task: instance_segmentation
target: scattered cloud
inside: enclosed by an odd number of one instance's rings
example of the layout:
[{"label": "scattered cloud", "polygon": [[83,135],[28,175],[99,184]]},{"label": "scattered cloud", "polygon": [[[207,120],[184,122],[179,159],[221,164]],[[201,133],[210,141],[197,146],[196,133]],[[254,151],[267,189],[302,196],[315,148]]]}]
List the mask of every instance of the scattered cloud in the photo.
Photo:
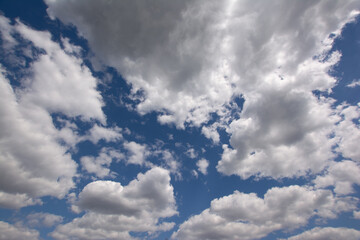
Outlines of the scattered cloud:
[{"label": "scattered cloud", "polygon": [[124,145],[125,150],[127,150],[129,154],[127,158],[126,159],[126,163],[129,164],[144,165],[148,165],[151,164],[146,161],[147,156],[151,153],[147,150],[147,145],[145,144],[140,144],[132,141],[130,142],[125,142]]},{"label": "scattered cloud", "polygon": [[196,164],[198,168],[198,172],[199,170],[202,174],[207,175],[207,169],[209,165],[209,161],[203,158],[203,159],[198,160]]},{"label": "scattered cloud", "polygon": [[102,178],[107,177],[111,177],[115,176],[115,173],[110,170],[110,166],[114,159],[117,161],[124,159],[124,154],[120,153],[120,152],[113,149],[106,148],[102,148],[102,149],[98,156],[97,157],[91,156],[85,156],[81,157],[80,161],[83,169],[87,171],[89,173],[94,173],[97,177]]},{"label": "scattered cloud", "polygon": [[345,85],[350,88],[354,88],[360,86],[360,78],[359,80],[355,80],[350,83],[351,84]]}]

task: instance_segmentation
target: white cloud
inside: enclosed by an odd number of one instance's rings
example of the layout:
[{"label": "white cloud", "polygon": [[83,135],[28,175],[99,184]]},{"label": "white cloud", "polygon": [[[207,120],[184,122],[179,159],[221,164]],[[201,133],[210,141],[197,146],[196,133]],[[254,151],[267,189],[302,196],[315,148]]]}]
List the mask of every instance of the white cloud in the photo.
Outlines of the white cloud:
[{"label": "white cloud", "polygon": [[[336,150],[340,153],[346,158],[350,158],[353,160],[360,162],[360,149],[357,144],[360,140],[360,133],[359,124],[354,123],[360,116],[360,106],[339,105],[337,110],[339,115],[342,117],[342,120],[337,124],[335,133],[338,139],[338,146]],[[358,123],[360,122],[357,120]]]},{"label": "white cloud", "polygon": [[213,126],[206,127],[208,126],[203,126],[201,130],[202,134],[206,137],[210,139],[215,143],[219,143],[220,140],[220,136],[218,132],[217,131],[216,127],[212,125]]},{"label": "white cloud", "polygon": [[86,120],[95,119],[105,123],[106,119],[102,111],[103,104],[101,95],[96,89],[97,81],[92,75],[90,70],[85,66],[80,59],[63,51],[58,43],[52,42],[50,33],[46,32],[41,32],[33,30],[20,23],[18,23],[15,27],[18,32],[25,38],[31,41],[37,47],[46,51],[46,54],[40,55],[38,60],[32,64],[33,79],[28,79],[26,92],[22,94],[22,100],[43,108],[53,113],[60,112],[70,117],[80,116]]},{"label": "white cloud", "polygon": [[81,209],[87,211],[84,216],[75,219],[71,222],[57,227],[55,231],[50,235],[56,239],[67,239],[71,238],[90,239],[132,239],[129,234],[129,231],[154,233],[158,231],[167,231],[173,227],[174,223],[162,221],[158,219],[169,217],[177,214],[173,190],[170,180],[169,172],[164,169],[156,167],[143,174],[138,174],[137,179],[133,180],[126,186],[122,186],[119,182],[107,181],[96,181],[89,184],[83,189],[76,204]]},{"label": "white cloud", "polygon": [[[1,139],[0,150],[1,154],[0,161],[0,173],[1,191],[10,194],[25,194],[29,197],[38,197],[48,195],[62,198],[66,194],[68,190],[74,186],[72,179],[76,172],[76,164],[66,152],[65,148],[59,145],[54,137],[48,134],[49,130],[52,132],[56,132],[51,122],[49,114],[43,110],[38,108],[25,109],[22,105],[22,102],[17,102],[15,95],[7,79],[0,75],[0,95],[2,96],[0,100],[0,133]],[[29,114],[24,114],[24,110],[30,112],[35,116],[29,116]],[[20,195],[25,199],[25,195]]]},{"label": "white cloud", "polygon": [[118,127],[106,128],[98,125],[94,125],[89,131],[89,136],[87,137],[92,143],[97,144],[99,140],[103,139],[107,142],[110,142],[120,140],[122,139],[122,135],[121,133],[122,129]]},{"label": "white cloud", "polygon": [[145,144],[140,144],[132,141],[130,142],[125,142],[124,144],[124,148],[129,152],[129,156],[127,157],[126,162],[128,164],[145,165],[149,165],[150,163],[145,160],[150,153],[147,148],[147,145]]},{"label": "white cloud", "polygon": [[256,175],[263,177],[270,176],[274,178],[289,177],[304,175],[310,170],[314,173],[321,171],[326,165],[328,161],[334,158],[334,154],[332,148],[336,140],[327,138],[332,132],[332,127],[339,118],[333,115],[330,107],[331,103],[324,100],[318,100],[310,93],[287,90],[273,91],[270,85],[268,90],[264,89],[264,93],[258,96],[245,101],[244,109],[239,120],[236,120],[231,123],[227,131],[231,134],[230,143],[233,149],[226,145],[223,146],[224,150],[222,158],[217,167],[218,171],[227,175],[236,174],[244,178]]},{"label": "white cloud", "polygon": [[52,227],[52,226],[60,224],[63,220],[63,217],[61,216],[48,213],[39,212],[37,213],[33,213],[28,215],[27,218],[27,224],[28,222],[29,226],[36,227]]},{"label": "white cloud", "polygon": [[188,157],[193,158],[191,159],[195,159],[197,156],[197,154],[194,148],[189,148],[191,149],[188,149],[186,153]]},{"label": "white cloud", "polygon": [[[190,1],[172,2],[160,1],[149,7],[149,3],[129,1],[100,2],[96,1],[69,1],[47,0],[49,14],[65,22],[74,24],[88,41],[98,60],[119,70],[126,80],[132,84],[133,92],[142,89],[145,94],[137,108],[140,113],[147,113],[151,111],[160,111],[159,122],[164,123],[174,123],[181,128],[186,122],[198,127],[210,119],[209,113],[222,111],[227,103],[242,93],[249,99],[249,92],[256,92],[259,83],[272,76],[281,77],[291,89],[305,88],[310,91],[314,89],[325,90],[333,86],[336,80],[328,76],[323,64],[312,58],[316,55],[320,55],[331,48],[332,40],[327,38],[330,33],[339,34],[344,23],[355,16],[350,11],[359,8],[359,3],[355,0],[329,2],[325,1],[301,2],[294,3],[283,0],[275,2],[261,1],[254,3],[248,0],[206,1],[207,2]],[[106,18],[97,12],[107,12]]]},{"label": "white cloud", "polygon": [[186,221],[180,225],[179,230],[173,234],[172,239],[184,239],[188,240],[197,239],[255,239],[264,237],[274,231],[285,229],[294,229],[306,225],[310,218],[316,216],[322,218],[335,218],[338,213],[344,211],[350,211],[355,208],[356,204],[354,200],[343,198],[337,198],[332,195],[331,191],[325,190],[313,190],[307,187],[293,186],[279,188],[273,188],[267,191],[263,198],[260,198],[253,193],[247,194],[236,191],[232,194],[212,201],[211,206],[200,214],[191,217]]},{"label": "white cloud", "polygon": [[354,211],[353,214],[354,218],[356,219],[360,219],[360,211]]},{"label": "white cloud", "polygon": [[39,199],[34,199],[30,197],[26,194],[21,194],[17,193],[13,194],[4,192],[0,192],[0,207],[5,208],[18,209],[27,206],[29,206],[38,204],[42,204],[42,201]]},{"label": "white cloud", "polygon": [[101,152],[100,152],[99,156],[96,157],[92,156],[85,156],[81,157],[80,161],[83,168],[84,169],[89,173],[93,173],[98,177],[103,178],[108,176],[112,177],[116,174],[110,170],[110,166],[114,159],[117,161],[124,159],[124,155],[121,153],[115,150],[106,148],[102,148]]},{"label": "white cloud", "polygon": [[334,192],[338,194],[348,194],[353,193],[354,189],[353,188],[353,184],[357,184],[360,185],[360,165],[352,161],[344,160],[340,162],[336,162],[332,163],[323,176],[317,176],[314,182],[316,187],[321,188],[331,186],[335,186]]},{"label": "white cloud", "polygon": [[298,235],[288,238],[288,240],[325,240],[323,239],[330,240],[336,240],[341,239],[352,240],[356,240],[360,239],[360,231],[354,229],[346,228],[339,228],[327,227],[323,228],[317,227],[315,228],[310,230],[302,233]]},{"label": "white cloud", "polygon": [[360,86],[360,79],[358,80],[351,81],[353,82],[347,85],[346,86],[350,88],[354,88]]},{"label": "white cloud", "polygon": [[[336,84],[336,79],[328,74],[331,67],[340,60],[341,53],[335,52],[327,56],[332,47],[334,37],[339,36],[345,23],[352,21],[358,12],[360,5],[357,0],[333,1],[292,2],[281,0],[276,2],[240,0],[171,3],[166,1],[157,2],[156,7],[150,8],[147,4],[130,1],[113,2],[85,1],[67,1],[47,0],[49,14],[65,22],[74,24],[88,41],[98,60],[117,69],[132,86],[133,94],[142,89],[144,94],[136,108],[141,115],[157,110],[160,123],[175,123],[177,127],[184,128],[187,124],[202,127],[202,133],[216,143],[220,140],[217,128],[224,127],[230,136],[230,145],[226,146],[217,170],[226,175],[236,174],[244,178],[255,176],[279,178],[299,176],[309,173],[319,173],[335,156],[332,150],[338,138],[329,138],[333,133],[333,127],[339,119],[333,112],[331,99],[318,98],[312,94],[313,90],[328,91]],[[236,96],[241,96],[246,100],[239,119],[235,120],[228,107]],[[224,126],[217,124],[202,126],[211,119],[210,113],[218,113]],[[95,10],[107,13],[106,17],[93,13]]]},{"label": "white cloud", "polygon": [[201,160],[198,160],[196,164],[198,168],[198,169],[202,174],[207,175],[207,169],[209,165],[209,164],[208,160],[204,159],[199,159]]},{"label": "white cloud", "polygon": [[2,221],[0,221],[0,239],[3,240],[17,240],[21,239],[34,240],[38,240],[39,238],[39,232],[35,230],[29,229],[19,226],[15,226]]},{"label": "white cloud", "polygon": [[[24,54],[28,57],[30,64],[21,68],[25,75],[14,75],[21,86],[13,89],[5,75],[12,74],[11,70],[5,71],[1,66],[0,83],[0,137],[0,179],[1,185],[0,189],[2,205],[15,208],[41,203],[38,197],[49,196],[63,198],[74,185],[73,178],[76,174],[77,165],[72,159],[68,151],[78,143],[81,139],[77,132],[77,126],[66,118],[80,117],[83,121],[91,121],[95,120],[105,124],[106,119],[102,110],[103,105],[101,95],[96,89],[97,82],[90,71],[76,55],[76,47],[68,43],[66,53],[57,42],[52,41],[50,33],[33,30],[18,21],[12,26],[7,19],[1,16],[1,32],[7,31],[4,42],[11,41],[10,45],[2,45],[5,52],[10,54],[14,58],[12,61],[21,61],[21,56],[15,50]],[[53,120],[52,113],[59,113],[66,116],[63,120],[60,116]],[[17,35],[17,40],[8,38],[13,34]],[[56,128],[53,122],[58,122],[61,126]],[[37,52],[30,50],[35,48],[42,50]],[[9,200],[17,198],[11,204]]]}]

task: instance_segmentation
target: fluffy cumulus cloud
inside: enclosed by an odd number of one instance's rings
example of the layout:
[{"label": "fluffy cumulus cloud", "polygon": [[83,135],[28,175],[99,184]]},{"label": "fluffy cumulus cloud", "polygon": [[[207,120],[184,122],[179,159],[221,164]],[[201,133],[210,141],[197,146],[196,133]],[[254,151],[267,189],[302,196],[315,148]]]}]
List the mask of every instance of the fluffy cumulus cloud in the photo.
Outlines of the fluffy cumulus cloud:
[{"label": "fluffy cumulus cloud", "polygon": [[173,234],[172,239],[185,239],[189,240],[196,239],[257,239],[265,236],[271,232],[283,229],[295,229],[306,224],[311,217],[328,218],[335,218],[338,213],[344,211],[350,211],[356,207],[356,201],[348,198],[340,198],[334,197],[330,190],[314,190],[306,187],[294,186],[280,188],[273,188],[267,191],[263,198],[260,198],[254,193],[247,194],[236,191],[232,194],[212,201],[211,206],[200,214],[191,217],[180,226],[178,231]]},{"label": "fluffy cumulus cloud", "polygon": [[20,239],[37,240],[39,239],[39,232],[35,230],[28,229],[24,227],[20,226],[12,225],[8,223],[1,221],[0,222],[0,239],[3,240],[16,240]]},{"label": "fluffy cumulus cloud", "polygon": [[165,231],[171,229],[174,225],[174,223],[159,220],[177,214],[173,190],[170,180],[169,171],[158,167],[155,167],[143,174],[138,174],[137,179],[133,180],[127,186],[122,186],[119,182],[109,181],[97,181],[87,184],[79,195],[74,209],[80,210],[86,210],[86,214],[79,218],[75,218],[72,222],[58,226],[51,236],[57,239],[67,239],[71,238],[82,239],[132,239],[130,232],[141,232],[154,233],[158,231]]},{"label": "fluffy cumulus cloud", "polygon": [[145,160],[150,153],[148,149],[146,144],[140,144],[132,141],[130,142],[126,142],[124,143],[124,147],[128,152],[128,157],[126,161],[128,164],[145,165],[145,164],[148,165],[151,164]]},{"label": "fluffy cumulus cloud", "polygon": [[[85,121],[96,120],[105,124],[106,120],[101,108],[103,105],[101,97],[96,88],[96,79],[92,76],[90,71],[76,55],[76,47],[68,43],[66,52],[61,48],[59,43],[54,42],[48,32],[36,31],[19,22],[11,25],[9,20],[1,16],[2,51],[6,54],[13,53],[14,59],[10,60],[14,66],[20,62],[24,53],[30,61],[28,65],[24,64],[22,70],[27,74],[11,75],[11,71],[1,67],[0,82],[0,133],[1,138],[0,145],[0,206],[15,208],[41,203],[38,197],[49,195],[62,199],[74,185],[72,178],[75,176],[77,165],[72,159],[68,151],[79,139],[76,132],[76,126],[65,119],[57,119],[62,127],[58,128],[53,124],[55,120],[51,114],[62,114],[69,118],[78,117]],[[13,88],[6,76],[12,76],[12,80],[19,82],[20,86]],[[14,54],[16,49],[18,54]]]},{"label": "fluffy cumulus cloud", "polygon": [[106,176],[111,177],[115,175],[115,173],[110,171],[110,166],[113,161],[113,160],[118,161],[124,158],[124,155],[118,151],[111,149],[107,148],[103,148],[97,157],[91,156],[85,156],[81,157],[80,161],[83,169],[87,171],[89,173],[94,174],[98,177],[101,178],[108,177]]},{"label": "fluffy cumulus cloud", "polygon": [[101,140],[105,140],[103,141],[110,142],[117,141],[122,139],[122,135],[121,133],[122,129],[118,127],[108,128],[102,126],[96,125],[94,125],[89,131],[88,137],[87,135],[85,138],[85,139],[90,141],[95,144],[96,144]]},{"label": "fluffy cumulus cloud", "polygon": [[337,228],[328,227],[324,228],[315,228],[295,236],[288,238],[288,240],[324,240],[322,239],[331,240],[336,240],[340,239],[355,240],[360,239],[360,231],[354,229],[344,228]]},{"label": "fluffy cumulus cloud", "polygon": [[196,166],[197,164],[198,169],[202,174],[206,175],[207,173],[207,169],[209,165],[209,161],[205,159],[199,159],[201,160],[197,161]]},{"label": "fluffy cumulus cloud", "polygon": [[344,160],[344,161],[331,164],[331,165],[323,176],[317,176],[314,182],[316,187],[322,187],[320,188],[331,186],[335,186],[334,192],[338,194],[348,194],[353,193],[353,185],[356,184],[360,185],[360,166],[356,163],[348,160]]}]

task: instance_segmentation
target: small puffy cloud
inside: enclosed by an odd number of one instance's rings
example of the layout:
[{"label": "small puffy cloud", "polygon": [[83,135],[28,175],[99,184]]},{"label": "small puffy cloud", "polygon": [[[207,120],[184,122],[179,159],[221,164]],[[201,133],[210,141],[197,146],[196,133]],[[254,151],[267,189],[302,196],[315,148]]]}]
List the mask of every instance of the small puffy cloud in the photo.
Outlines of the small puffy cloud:
[{"label": "small puffy cloud", "polygon": [[218,132],[217,131],[216,127],[212,126],[206,127],[208,126],[203,126],[201,130],[202,134],[206,137],[210,139],[215,143],[219,143],[220,139],[220,136]]},{"label": "small puffy cloud", "polygon": [[108,128],[103,127],[98,125],[94,125],[89,131],[89,136],[86,138],[92,142],[92,143],[97,144],[99,140],[103,139],[104,140],[107,142],[111,142],[115,141],[120,140],[122,139],[122,135],[121,133],[122,129],[118,127]]},{"label": "small puffy cloud", "polygon": [[28,215],[27,218],[27,222],[29,226],[36,227],[43,227],[43,226],[47,227],[51,227],[60,223],[63,221],[63,217],[61,216],[48,213],[38,212],[40,213],[33,213]]},{"label": "small puffy cloud", "polygon": [[140,144],[132,141],[130,142],[126,142],[124,143],[124,147],[128,152],[128,156],[126,159],[126,163],[129,164],[143,165],[148,164],[150,164],[146,162],[146,159],[147,157],[150,153],[147,148],[147,145],[145,144]]},{"label": "small puffy cloud", "polygon": [[1,221],[0,222],[0,240],[17,240],[21,239],[32,240],[38,240],[39,238],[39,232],[35,230],[25,228],[21,226],[17,226]]},{"label": "small puffy cloud", "polygon": [[110,167],[110,166],[114,159],[117,161],[124,159],[124,155],[121,153],[115,150],[107,148],[103,148],[100,153],[98,157],[90,156],[85,156],[81,157],[80,161],[83,169],[84,169],[89,173],[93,173],[98,177],[103,178],[108,176],[112,176],[116,173],[111,172]]},{"label": "small puffy cloud", "polygon": [[356,240],[360,239],[360,231],[359,231],[355,229],[347,228],[339,228],[327,227],[323,228],[317,227],[315,228],[307,231],[295,236],[288,238],[288,240],[337,240],[341,239],[352,240]]},{"label": "small puffy cloud", "polygon": [[340,211],[350,211],[355,208],[356,202],[350,199],[338,199],[332,195],[331,191],[325,190],[313,190],[309,188],[297,186],[291,186],[280,188],[275,187],[267,191],[263,198],[260,198],[253,193],[247,194],[236,191],[232,194],[212,201],[211,206],[200,214],[191,217],[186,221],[180,225],[179,230],[173,234],[172,239],[184,239],[189,240],[196,239],[256,239],[264,237],[274,231],[286,229],[294,229],[306,225],[309,219],[315,216],[323,218],[334,218]]},{"label": "small puffy cloud", "polygon": [[353,193],[354,189],[353,188],[353,184],[360,185],[360,165],[355,162],[347,160],[344,160],[340,162],[336,162],[332,163],[323,176],[317,176],[314,181],[316,188],[322,188],[330,186],[335,186],[334,192],[338,194],[348,194]]},{"label": "small puffy cloud", "polygon": [[197,154],[194,148],[189,148],[191,149],[188,149],[187,153],[186,151],[187,156],[193,159],[195,159],[197,156]]},{"label": "small puffy cloud", "polygon": [[128,232],[141,232],[154,233],[158,231],[167,231],[173,227],[175,223],[159,221],[160,218],[170,217],[177,214],[173,190],[170,180],[169,171],[156,167],[143,174],[138,174],[137,179],[133,180],[126,186],[122,186],[119,182],[109,181],[96,181],[91,183],[84,187],[78,198],[76,205],[82,210],[87,210],[84,216],[75,219],[71,222],[63,225],[59,225],[51,235],[55,239],[83,238],[86,239],[132,239]]},{"label": "small puffy cloud", "polygon": [[203,159],[198,160],[196,164],[198,168],[198,172],[199,170],[202,174],[207,175],[207,169],[209,165],[209,161],[203,158]]},{"label": "small puffy cloud", "polygon": [[353,214],[354,218],[356,219],[360,219],[360,211],[354,211]]}]

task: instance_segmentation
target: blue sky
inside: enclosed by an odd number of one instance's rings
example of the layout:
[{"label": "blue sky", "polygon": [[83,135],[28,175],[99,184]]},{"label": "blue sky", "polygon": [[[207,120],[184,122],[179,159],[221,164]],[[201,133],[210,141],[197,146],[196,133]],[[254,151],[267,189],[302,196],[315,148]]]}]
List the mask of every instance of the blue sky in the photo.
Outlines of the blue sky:
[{"label": "blue sky", "polygon": [[204,1],[133,1],[59,0],[29,1],[0,1],[0,239],[177,239],[181,240],[240,239],[360,239],[360,151],[358,145],[360,138],[359,120],[360,116],[360,41],[359,2],[355,0],[337,1],[252,1],[248,0]]}]

